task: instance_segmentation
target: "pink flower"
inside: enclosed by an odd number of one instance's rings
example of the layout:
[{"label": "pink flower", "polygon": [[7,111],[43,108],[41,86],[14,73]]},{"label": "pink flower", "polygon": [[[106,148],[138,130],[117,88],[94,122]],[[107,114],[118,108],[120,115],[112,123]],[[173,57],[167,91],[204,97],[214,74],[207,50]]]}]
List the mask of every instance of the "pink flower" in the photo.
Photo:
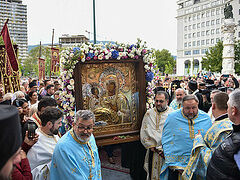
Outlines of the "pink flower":
[{"label": "pink flower", "polygon": [[97,60],[99,58],[96,56],[94,56],[94,60]]}]

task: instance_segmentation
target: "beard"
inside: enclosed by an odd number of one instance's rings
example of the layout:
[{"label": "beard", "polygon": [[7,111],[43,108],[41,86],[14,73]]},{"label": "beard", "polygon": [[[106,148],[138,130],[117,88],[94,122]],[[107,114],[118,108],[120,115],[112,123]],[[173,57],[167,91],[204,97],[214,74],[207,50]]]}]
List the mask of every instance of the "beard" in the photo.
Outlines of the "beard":
[{"label": "beard", "polygon": [[[78,140],[84,143],[88,142],[90,139],[90,137],[91,135],[83,133],[82,133],[79,135],[78,136],[75,132],[75,134]],[[84,137],[86,138],[81,138]]]},{"label": "beard", "polygon": [[182,99],[176,99],[177,104],[182,104]]},{"label": "beard", "polygon": [[158,112],[162,112],[166,110],[167,108],[167,106],[161,107],[163,106],[158,106],[157,109]]},{"label": "beard", "polygon": [[50,130],[50,132],[54,135],[58,135],[59,129],[54,129],[54,128],[53,126]]}]

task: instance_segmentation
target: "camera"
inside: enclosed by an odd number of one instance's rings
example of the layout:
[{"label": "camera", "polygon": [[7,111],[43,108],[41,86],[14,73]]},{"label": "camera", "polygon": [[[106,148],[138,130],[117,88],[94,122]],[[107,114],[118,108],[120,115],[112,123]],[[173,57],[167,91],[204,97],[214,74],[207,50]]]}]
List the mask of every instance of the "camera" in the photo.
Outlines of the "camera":
[{"label": "camera", "polygon": [[36,133],[35,132],[36,128],[37,130],[37,126],[33,120],[28,120],[27,124],[28,136],[29,139],[33,139],[34,138]]}]

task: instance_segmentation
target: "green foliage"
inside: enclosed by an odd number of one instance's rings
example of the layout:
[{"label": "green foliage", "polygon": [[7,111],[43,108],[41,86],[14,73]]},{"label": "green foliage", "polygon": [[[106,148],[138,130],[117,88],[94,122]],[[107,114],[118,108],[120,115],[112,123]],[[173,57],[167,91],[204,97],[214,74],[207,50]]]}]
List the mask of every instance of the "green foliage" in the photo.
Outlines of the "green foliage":
[{"label": "green foliage", "polygon": [[[210,70],[209,69],[213,72],[221,72],[222,66],[222,60],[223,44],[220,40],[214,47],[210,48],[210,52],[208,52],[207,51],[206,56],[207,57],[203,58],[202,65],[202,67],[206,69],[206,70]],[[235,72],[236,74],[240,74],[240,41],[237,41],[235,44],[234,48],[235,52],[235,59],[234,57],[235,63]]]},{"label": "green foliage", "polygon": [[4,43],[1,35],[0,37],[0,45],[4,45]]},{"label": "green foliage", "polygon": [[235,52],[235,72],[236,74],[240,74],[240,40],[238,40],[235,44],[235,48],[234,46]]},{"label": "green foliage", "polygon": [[155,53],[156,57],[156,63],[160,71],[161,72],[167,73],[170,74],[174,73],[173,72],[174,67],[175,69],[176,63],[176,62],[171,54],[168,50],[164,49],[160,51],[158,49]]},{"label": "green foliage", "polygon": [[203,69],[205,68],[207,70],[211,70],[213,72],[221,72],[222,68],[222,62],[223,58],[222,60],[223,45],[222,41],[219,41],[214,47],[210,47],[209,50],[209,52],[206,52],[206,57],[204,57],[202,61],[202,65]]},{"label": "green foliage", "polygon": [[[40,46],[37,47],[33,48],[28,54],[28,58],[23,62],[22,67],[23,72],[22,70],[24,76],[28,76],[33,77],[33,76],[38,77],[38,66],[39,50]],[[43,46],[41,46],[41,50],[42,58],[45,59],[45,74],[47,77],[50,73],[50,70],[51,50],[50,48]]]}]

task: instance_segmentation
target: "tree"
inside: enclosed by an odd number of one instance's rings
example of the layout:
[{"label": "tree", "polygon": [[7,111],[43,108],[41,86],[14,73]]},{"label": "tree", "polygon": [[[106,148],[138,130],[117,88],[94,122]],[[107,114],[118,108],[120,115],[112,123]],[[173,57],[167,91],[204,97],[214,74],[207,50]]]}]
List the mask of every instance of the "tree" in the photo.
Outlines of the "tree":
[{"label": "tree", "polygon": [[168,50],[164,49],[160,51],[158,49],[155,53],[156,57],[156,63],[161,73],[162,72],[172,74],[173,72],[174,67],[176,66],[176,62],[171,54]]},{"label": "tree", "polygon": [[[223,43],[224,42],[220,41],[213,47],[211,47],[209,52],[206,52],[206,57],[203,58],[202,63],[202,67],[213,72],[221,72],[222,68],[222,64],[223,58],[222,59],[223,49]],[[234,60],[235,62],[235,73],[240,74],[240,41],[237,41],[234,46],[235,54]]]},{"label": "tree", "polygon": [[234,46],[235,52],[235,72],[236,74],[240,74],[240,40],[238,40],[235,44],[235,48]]},{"label": "tree", "polygon": [[206,57],[204,57],[202,61],[202,65],[203,69],[205,68],[207,70],[211,70],[213,72],[221,72],[222,68],[222,59],[223,45],[222,41],[220,41],[214,46],[209,48],[209,51],[206,52]]},{"label": "tree", "polygon": [[[22,67],[22,71],[24,76],[38,76],[38,64],[39,50],[40,46],[38,46],[34,48],[28,53],[28,55],[27,59],[23,62]],[[45,72],[46,76],[48,76],[50,72],[50,65],[51,53],[50,48],[49,48],[45,46],[41,46],[41,57],[45,59]]]}]

